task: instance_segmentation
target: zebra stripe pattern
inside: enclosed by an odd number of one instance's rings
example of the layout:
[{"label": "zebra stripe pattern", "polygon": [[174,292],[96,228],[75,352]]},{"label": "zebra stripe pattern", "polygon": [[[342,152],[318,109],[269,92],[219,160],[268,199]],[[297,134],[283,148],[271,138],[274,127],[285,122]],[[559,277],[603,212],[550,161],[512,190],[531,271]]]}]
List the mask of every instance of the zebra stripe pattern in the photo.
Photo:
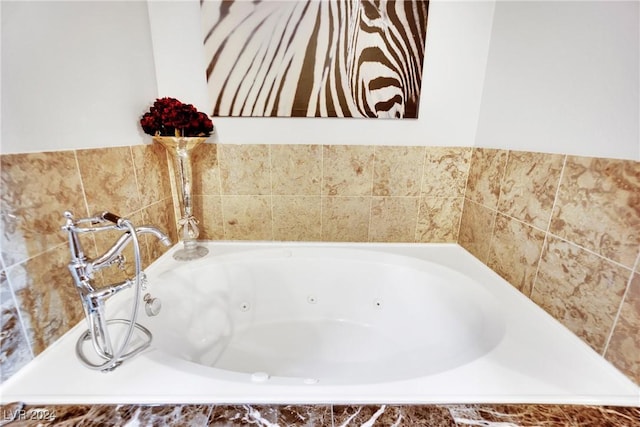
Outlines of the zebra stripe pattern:
[{"label": "zebra stripe pattern", "polygon": [[425,47],[428,0],[243,0],[202,1],[201,8],[203,21],[205,58],[208,62],[206,72],[212,115],[217,116],[417,118]]}]

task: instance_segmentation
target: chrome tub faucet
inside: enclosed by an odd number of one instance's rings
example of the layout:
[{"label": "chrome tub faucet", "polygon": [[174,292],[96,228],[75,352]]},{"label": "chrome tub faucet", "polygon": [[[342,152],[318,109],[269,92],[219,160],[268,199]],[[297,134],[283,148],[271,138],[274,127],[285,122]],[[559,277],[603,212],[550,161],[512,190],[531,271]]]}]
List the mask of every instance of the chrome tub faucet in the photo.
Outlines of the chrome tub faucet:
[{"label": "chrome tub faucet", "polygon": [[[162,231],[150,225],[134,226],[129,220],[109,212],[104,212],[91,218],[74,219],[73,213],[64,211],[65,223],[62,228],[68,235],[71,260],[68,267],[80,296],[89,327],[77,342],[76,352],[81,362],[87,367],[103,371],[110,371],[149,346],[152,336],[146,328],[136,323],[138,306],[143,285],[146,280],[142,271],[138,234],[151,234],[166,246],[171,246],[171,241]],[[122,252],[130,242],[133,246],[134,252],[135,273],[133,278],[128,278],[121,282],[98,288],[94,284],[94,273],[102,269],[114,265],[124,268],[125,260]],[[111,230],[124,232],[113,245],[102,254],[92,259],[88,258],[81,244],[79,235],[85,233],[94,233]],[[130,319],[106,319],[104,302],[112,296],[132,286],[135,290],[132,305]],[[108,325],[118,323],[128,325],[124,340],[116,349],[110,339]],[[94,351],[101,360],[96,363],[87,357],[83,349],[83,343],[90,340],[92,341]],[[127,348],[135,329],[141,332],[144,336],[142,343],[132,349]]]}]

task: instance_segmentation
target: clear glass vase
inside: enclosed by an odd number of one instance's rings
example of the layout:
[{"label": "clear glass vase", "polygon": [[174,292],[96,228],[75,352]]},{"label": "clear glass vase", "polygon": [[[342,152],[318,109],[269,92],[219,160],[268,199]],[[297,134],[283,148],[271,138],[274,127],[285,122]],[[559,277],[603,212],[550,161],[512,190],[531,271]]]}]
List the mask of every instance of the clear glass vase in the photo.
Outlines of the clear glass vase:
[{"label": "clear glass vase", "polygon": [[152,139],[161,145],[170,153],[173,160],[174,167],[180,186],[180,201],[182,209],[182,218],[177,222],[180,226],[179,232],[183,242],[183,248],[175,252],[173,256],[176,260],[186,261],[200,258],[204,256],[208,253],[208,249],[196,242],[199,235],[198,220],[193,216],[192,193],[192,167],[191,154],[193,150],[208,139],[208,137],[179,137],[157,136]]}]

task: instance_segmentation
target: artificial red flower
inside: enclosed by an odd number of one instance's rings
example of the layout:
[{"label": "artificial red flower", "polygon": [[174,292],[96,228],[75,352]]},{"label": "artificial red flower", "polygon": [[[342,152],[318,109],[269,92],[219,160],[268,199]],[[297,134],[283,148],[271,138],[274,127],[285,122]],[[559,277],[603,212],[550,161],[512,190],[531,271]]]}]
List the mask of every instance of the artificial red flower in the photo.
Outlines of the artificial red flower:
[{"label": "artificial red flower", "polygon": [[154,136],[206,137],[210,135],[213,130],[213,123],[207,115],[198,111],[192,104],[185,104],[174,98],[165,97],[157,99],[150,108],[149,112],[145,113],[140,120],[140,124],[145,133]]}]

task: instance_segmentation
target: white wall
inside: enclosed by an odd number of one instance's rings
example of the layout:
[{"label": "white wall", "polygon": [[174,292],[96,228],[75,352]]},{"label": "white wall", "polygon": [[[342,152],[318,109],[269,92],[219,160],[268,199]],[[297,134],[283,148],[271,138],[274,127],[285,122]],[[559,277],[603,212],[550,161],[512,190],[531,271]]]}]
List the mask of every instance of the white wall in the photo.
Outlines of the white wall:
[{"label": "white wall", "polygon": [[[418,145],[442,145],[465,146],[473,145],[479,112],[494,5],[493,1],[432,1],[429,7],[426,53],[419,116],[416,120],[285,118],[214,118],[218,141],[224,143],[304,143]],[[159,96],[172,96],[193,104],[205,111],[207,106],[203,51],[193,50],[193,45],[202,46],[199,16],[199,2],[194,1],[150,1],[149,6],[154,53],[157,65]],[[184,62],[175,61],[178,55]],[[185,64],[194,64],[188,69]]]},{"label": "white wall", "polygon": [[[214,118],[220,143],[315,143],[449,145],[478,146],[620,158],[640,160],[639,101],[639,56],[640,10],[637,2],[557,2],[461,1],[431,0],[429,12],[428,35],[420,113],[418,120]],[[207,105],[198,0],[148,1],[34,2],[0,2],[2,13],[2,127],[1,153],[9,153],[126,145],[147,142],[136,121],[157,96],[173,96],[204,109]]]},{"label": "white wall", "polygon": [[639,95],[640,65],[640,4],[636,1],[621,2],[609,1],[590,2],[576,1],[555,1],[513,2],[499,1],[496,6],[479,123],[476,140],[477,146],[640,160],[640,99]]},{"label": "white wall", "polygon": [[143,137],[137,121],[157,95],[155,69],[152,54],[148,14],[146,1],[115,2],[111,1],[32,1],[8,2],[2,1],[2,140],[0,148],[3,153],[12,153],[126,145],[142,143]]}]

